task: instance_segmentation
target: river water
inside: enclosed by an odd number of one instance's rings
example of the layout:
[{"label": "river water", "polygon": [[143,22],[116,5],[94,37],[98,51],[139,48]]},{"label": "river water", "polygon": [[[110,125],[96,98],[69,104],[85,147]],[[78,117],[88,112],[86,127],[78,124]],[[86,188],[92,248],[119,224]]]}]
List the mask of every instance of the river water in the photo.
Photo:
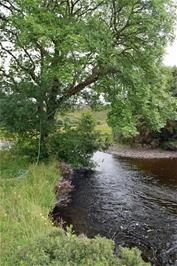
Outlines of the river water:
[{"label": "river water", "polygon": [[97,164],[96,170],[92,173],[81,175],[76,175],[74,181],[75,189],[72,193],[72,202],[66,207],[58,210],[63,218],[69,224],[73,224],[74,230],[78,233],[84,233],[90,237],[92,237],[98,234],[105,236],[114,240],[116,245],[116,252],[118,252],[118,244],[129,247],[136,246],[142,250],[143,258],[149,261],[154,265],[170,265],[177,266],[177,159],[121,159],[109,154],[98,152],[94,155],[94,160]]}]

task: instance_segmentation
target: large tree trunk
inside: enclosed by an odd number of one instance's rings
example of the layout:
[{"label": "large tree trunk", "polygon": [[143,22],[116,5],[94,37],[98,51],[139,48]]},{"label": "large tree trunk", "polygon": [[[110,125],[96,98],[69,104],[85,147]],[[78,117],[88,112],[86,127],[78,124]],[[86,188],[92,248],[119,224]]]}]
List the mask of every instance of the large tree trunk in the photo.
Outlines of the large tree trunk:
[{"label": "large tree trunk", "polygon": [[49,153],[47,145],[47,140],[49,136],[55,129],[55,115],[57,111],[58,104],[57,103],[57,96],[59,92],[59,80],[56,78],[55,78],[52,85],[46,101],[46,107],[45,109],[43,105],[44,104],[40,105],[39,116],[41,117],[40,122],[40,130],[39,128],[40,134],[40,144],[39,148],[40,152],[40,159],[43,158],[45,158],[49,156]]},{"label": "large tree trunk", "polygon": [[49,121],[53,121],[58,107],[57,96],[59,93],[60,89],[59,82],[58,78],[54,78],[52,86],[48,96],[47,105],[47,118]]}]

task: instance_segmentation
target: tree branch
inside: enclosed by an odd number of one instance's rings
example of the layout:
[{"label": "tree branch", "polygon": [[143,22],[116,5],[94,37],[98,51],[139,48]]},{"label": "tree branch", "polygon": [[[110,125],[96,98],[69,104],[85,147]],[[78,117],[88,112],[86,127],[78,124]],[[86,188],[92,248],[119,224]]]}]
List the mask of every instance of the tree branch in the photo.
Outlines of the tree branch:
[{"label": "tree branch", "polygon": [[12,13],[13,13],[13,9],[12,11],[11,7],[7,6],[6,4],[0,3],[0,6],[5,7],[3,8],[7,9]]},{"label": "tree branch", "polygon": [[76,94],[82,90],[86,87],[90,85],[96,81],[98,80],[99,76],[99,74],[92,74],[91,76],[86,79],[84,79],[86,80],[82,82],[75,86],[70,88],[66,94],[66,96],[70,97]]},{"label": "tree branch", "polygon": [[14,78],[10,75],[5,72],[5,69],[4,71],[1,67],[0,72],[2,72],[3,76],[10,79],[17,89],[18,85]]},{"label": "tree branch", "polygon": [[[121,72],[113,68],[111,69],[103,70],[103,69],[98,71],[96,67],[92,70],[92,74],[88,77],[82,82],[78,84],[77,85],[72,87],[72,86],[58,99],[56,103],[58,107],[60,105],[64,102],[64,101],[80,92],[87,87],[92,84],[96,82],[99,78],[108,74],[117,74]],[[55,114],[56,110],[56,109],[48,113],[48,117],[49,117]]]},{"label": "tree branch", "polygon": [[81,7],[81,8],[80,8],[73,13],[73,15],[78,15],[80,17],[84,15],[90,13],[88,12],[93,12],[94,11],[100,6],[104,3],[104,0],[100,2],[95,6],[93,7],[89,7],[92,5],[87,6],[84,12],[83,12],[79,14],[79,12],[82,10],[82,5]]},{"label": "tree branch", "polygon": [[[76,94],[81,91],[85,88],[97,81],[97,80],[103,76],[110,74],[116,74],[120,73],[120,71],[114,68],[104,69],[97,70],[97,67],[96,67],[92,69],[92,74],[88,77],[82,82],[73,87],[70,87],[64,96],[64,98],[66,97],[70,97]],[[59,101],[61,99],[60,97]]]},{"label": "tree branch", "polygon": [[11,1],[7,0],[6,1],[11,7],[12,8],[16,11],[22,14],[23,15],[24,15],[22,11],[13,4],[12,3]]},{"label": "tree branch", "polygon": [[5,29],[5,31],[12,34],[16,39],[19,43],[20,45],[20,47],[25,53],[28,57],[31,62],[31,63],[33,66],[32,71],[36,70],[35,69],[35,64],[30,54],[26,48],[24,47],[23,46],[20,41],[18,35],[18,33],[17,32],[13,32],[13,31],[9,29]]},{"label": "tree branch", "polygon": [[18,59],[19,58],[16,58],[12,52],[4,47],[3,46],[0,42],[1,49],[8,53],[15,61],[20,68],[30,75],[34,82],[37,83],[37,78],[35,74],[34,73],[33,69],[29,69],[23,66]]},{"label": "tree branch", "polygon": [[0,13],[0,20],[2,20],[6,22],[8,22],[8,18],[6,16],[2,16]]}]

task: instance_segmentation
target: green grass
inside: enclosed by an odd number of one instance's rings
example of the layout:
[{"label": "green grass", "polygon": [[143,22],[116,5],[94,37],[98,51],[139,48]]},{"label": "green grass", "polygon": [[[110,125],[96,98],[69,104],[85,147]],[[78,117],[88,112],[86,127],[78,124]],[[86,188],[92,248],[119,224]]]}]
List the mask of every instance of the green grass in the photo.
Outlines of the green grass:
[{"label": "green grass", "polygon": [[[36,166],[32,164],[29,166],[26,159],[14,158],[10,152],[4,151],[1,154],[1,178],[0,182],[1,186],[0,193],[1,202],[0,209],[0,216],[1,222],[0,226],[1,234],[1,265],[13,265],[13,259],[14,251],[22,246],[30,243],[35,238],[42,234],[47,233],[53,227],[48,218],[48,214],[55,202],[53,190],[54,184],[59,177],[57,162],[54,162],[46,164],[41,163],[40,165]],[[20,169],[28,168],[29,171],[27,175],[20,178],[14,177],[19,173]]]},{"label": "green grass", "polygon": [[12,153],[6,150],[2,151],[0,151],[0,161],[1,175],[1,179],[6,179],[4,180],[10,179],[16,177],[22,173],[23,170],[24,172],[26,168],[27,170],[29,163],[28,158],[24,156],[23,158],[18,156],[12,152]]}]

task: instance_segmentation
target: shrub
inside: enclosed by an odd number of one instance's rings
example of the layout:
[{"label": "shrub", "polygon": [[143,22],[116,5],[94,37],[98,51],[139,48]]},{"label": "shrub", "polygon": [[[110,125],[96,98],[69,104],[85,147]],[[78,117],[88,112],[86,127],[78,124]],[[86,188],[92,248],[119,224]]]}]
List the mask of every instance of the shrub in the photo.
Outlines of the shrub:
[{"label": "shrub", "polygon": [[138,126],[138,128],[139,134],[133,137],[126,137],[122,135],[116,134],[114,136],[114,140],[120,143],[127,144],[137,147],[140,143],[143,147],[153,148],[157,148],[159,147],[165,150],[177,151],[177,120],[171,121],[173,120],[169,120],[163,128],[162,127],[158,133],[158,131],[154,131],[147,126],[143,120]]},{"label": "shrub", "polygon": [[73,127],[68,125],[62,130],[51,136],[48,143],[48,147],[51,154],[57,156],[61,160],[66,161],[64,162],[71,164],[75,168],[85,167],[89,167],[93,165],[91,161],[91,156],[92,158],[93,153],[99,149],[102,149],[104,145],[101,136],[99,132],[95,130],[95,122],[93,118],[90,113],[86,113],[82,115],[82,116],[80,121],[76,127]]},{"label": "shrub", "polygon": [[166,141],[162,143],[161,146],[164,150],[177,151],[177,141]]},{"label": "shrub", "polygon": [[70,229],[66,234],[62,229],[57,229],[50,234],[35,241],[29,245],[19,251],[16,256],[14,265],[22,266],[41,266],[45,265],[68,266],[72,265],[75,266],[114,266],[114,265],[121,266],[141,266],[150,265],[143,261],[138,250],[134,248],[135,249],[120,248],[120,257],[116,257],[113,253],[113,249],[114,245],[112,241],[105,238],[97,237],[93,239],[89,239],[84,236],[77,236],[73,234]]}]

